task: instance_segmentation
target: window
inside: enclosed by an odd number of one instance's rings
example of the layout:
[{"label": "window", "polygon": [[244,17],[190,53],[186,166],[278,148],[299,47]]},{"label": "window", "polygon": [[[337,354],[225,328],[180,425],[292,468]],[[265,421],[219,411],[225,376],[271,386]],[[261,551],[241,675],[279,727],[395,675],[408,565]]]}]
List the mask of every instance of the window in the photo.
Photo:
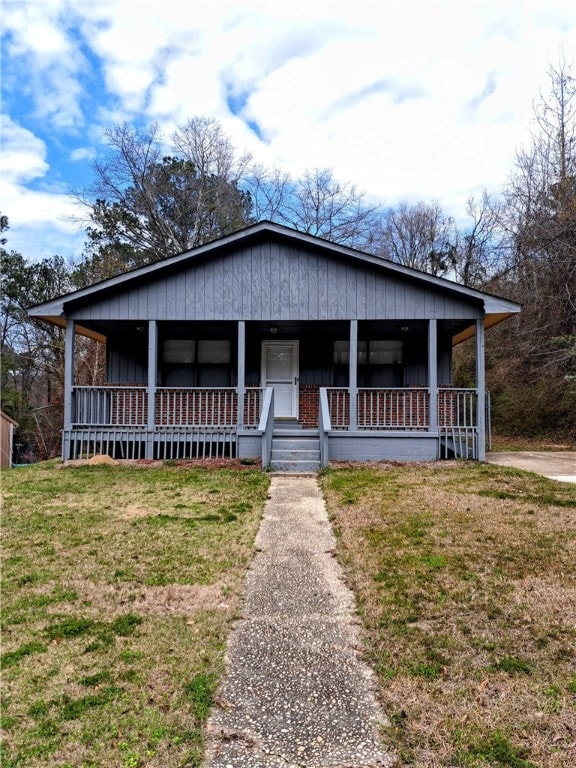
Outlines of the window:
[{"label": "window", "polygon": [[163,350],[163,362],[171,364],[190,364],[195,362],[195,344],[194,340],[182,339],[168,339],[164,341]]},{"label": "window", "polygon": [[215,387],[230,386],[231,378],[231,345],[229,340],[165,339],[162,348],[162,356],[163,370],[162,379],[164,386],[187,387],[199,386],[204,387]]},{"label": "window", "polygon": [[[358,340],[358,364],[363,365],[367,364],[374,365],[401,365],[403,361],[403,346],[402,341],[396,340],[370,340],[372,341]],[[334,356],[333,361],[335,365],[349,365],[349,341],[334,341]]]},{"label": "window", "polygon": [[403,361],[403,346],[401,341],[390,340],[369,341],[369,348],[368,361],[370,365],[401,365]]},{"label": "window", "polygon": [[226,364],[230,363],[230,344],[229,340],[202,340],[198,342],[198,361],[201,365],[203,363],[210,364]]},{"label": "window", "polygon": [[[403,384],[402,366],[403,360],[403,343],[399,340],[359,340],[357,360],[358,369],[358,387],[397,387]],[[333,357],[334,369],[334,386],[347,386],[349,375],[349,341],[340,340],[334,342],[334,353]]]}]

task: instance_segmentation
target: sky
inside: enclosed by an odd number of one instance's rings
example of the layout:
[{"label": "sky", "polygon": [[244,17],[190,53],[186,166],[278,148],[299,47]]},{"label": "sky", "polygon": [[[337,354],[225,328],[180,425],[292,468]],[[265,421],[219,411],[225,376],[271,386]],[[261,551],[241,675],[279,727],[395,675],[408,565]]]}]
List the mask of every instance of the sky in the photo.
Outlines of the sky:
[{"label": "sky", "polygon": [[249,150],[258,162],[298,175],[311,168],[331,168],[338,180],[355,184],[371,202],[393,207],[401,202],[438,201],[447,214],[462,219],[469,196],[499,192],[512,171],[516,151],[531,144],[534,103],[549,87],[548,69],[563,59],[576,70],[576,0],[402,0],[21,0],[0,0],[1,36],[0,211],[9,217],[8,247],[33,260],[58,255],[78,260],[85,238],[72,192],[86,187],[92,181],[92,163],[106,154],[103,130],[125,121],[139,128],[156,122],[166,135],[194,116],[218,119],[239,151]]}]

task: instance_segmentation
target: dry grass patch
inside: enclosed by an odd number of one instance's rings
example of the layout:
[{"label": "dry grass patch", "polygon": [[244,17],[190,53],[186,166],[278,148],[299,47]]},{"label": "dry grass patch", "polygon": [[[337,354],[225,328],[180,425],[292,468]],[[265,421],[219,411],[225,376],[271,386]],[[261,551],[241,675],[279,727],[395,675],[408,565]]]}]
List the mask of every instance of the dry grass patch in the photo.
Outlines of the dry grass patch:
[{"label": "dry grass patch", "polygon": [[379,466],[328,471],[322,480],[339,540],[340,555],[357,598],[365,626],[366,655],[380,678],[382,700],[393,725],[389,731],[403,765],[478,768],[493,766],[567,768],[576,764],[576,572],[576,488],[517,470],[482,464],[440,463],[414,466]]},{"label": "dry grass patch", "polygon": [[3,624],[1,661],[3,669],[3,767],[120,768],[195,766],[201,763],[204,722],[223,668],[225,647],[267,492],[268,478],[258,471],[156,466],[148,468],[101,464],[64,467],[52,462],[14,470],[3,475]]}]

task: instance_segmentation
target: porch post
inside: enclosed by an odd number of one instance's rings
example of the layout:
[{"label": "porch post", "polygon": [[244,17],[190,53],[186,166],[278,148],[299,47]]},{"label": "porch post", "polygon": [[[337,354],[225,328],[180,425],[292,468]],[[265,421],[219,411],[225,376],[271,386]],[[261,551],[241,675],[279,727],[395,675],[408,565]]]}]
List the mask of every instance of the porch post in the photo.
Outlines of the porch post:
[{"label": "porch post", "polygon": [[350,320],[350,327],[349,358],[349,430],[354,432],[357,428],[357,370],[358,348],[358,320]]},{"label": "porch post", "polygon": [[156,396],[158,349],[158,329],[156,320],[150,320],[148,323],[148,358],[147,381],[147,423],[146,446],[146,459],[153,459],[154,455],[154,436],[156,416]]},{"label": "porch post", "polygon": [[75,321],[68,318],[66,322],[65,340],[64,379],[64,413],[62,455],[64,461],[70,459],[70,434],[72,427],[74,372],[75,344]]},{"label": "porch post", "polygon": [[477,401],[477,421],[478,453],[477,457],[479,461],[485,461],[486,455],[486,415],[485,411],[486,407],[485,386],[485,342],[484,319],[481,318],[476,320],[476,379]]},{"label": "porch post", "polygon": [[430,319],[428,323],[428,381],[430,393],[429,398],[429,431],[434,433],[438,431],[438,368],[437,345],[437,319]]},{"label": "porch post", "polygon": [[237,373],[237,428],[243,427],[244,417],[245,387],[245,362],[246,352],[245,321],[238,320],[238,350]]}]

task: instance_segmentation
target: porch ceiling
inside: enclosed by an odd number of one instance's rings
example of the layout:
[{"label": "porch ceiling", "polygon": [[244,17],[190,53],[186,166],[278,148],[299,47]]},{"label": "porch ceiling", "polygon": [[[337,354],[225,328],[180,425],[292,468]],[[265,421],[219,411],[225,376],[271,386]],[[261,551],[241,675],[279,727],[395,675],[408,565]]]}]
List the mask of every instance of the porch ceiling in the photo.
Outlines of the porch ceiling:
[{"label": "porch ceiling", "polygon": [[[338,334],[347,339],[349,332],[349,323],[345,321],[247,321],[247,334],[264,338],[298,338],[304,333],[318,336]],[[147,333],[147,321],[108,320],[85,322],[76,326],[77,333],[105,344],[107,337],[116,334],[125,335]],[[360,337],[383,336],[395,336],[400,337],[425,333],[428,321],[422,320],[396,321],[359,321],[359,333]],[[185,334],[186,330],[194,326],[194,333],[208,333],[218,327],[220,333],[232,334],[237,324],[226,321],[186,322],[169,321],[160,323],[161,330],[179,335]],[[440,320],[438,330],[451,337],[454,346],[461,343],[475,335],[475,324],[467,320]],[[484,325],[487,329],[512,315],[503,313],[486,316]],[[65,318],[59,318],[57,324],[65,327]]]},{"label": "porch ceiling", "polygon": [[[475,336],[476,332],[476,328],[475,324],[470,325],[466,324],[466,327],[453,335],[452,341],[453,347]],[[495,313],[484,316],[484,328],[488,329],[513,316],[515,313]]]}]

